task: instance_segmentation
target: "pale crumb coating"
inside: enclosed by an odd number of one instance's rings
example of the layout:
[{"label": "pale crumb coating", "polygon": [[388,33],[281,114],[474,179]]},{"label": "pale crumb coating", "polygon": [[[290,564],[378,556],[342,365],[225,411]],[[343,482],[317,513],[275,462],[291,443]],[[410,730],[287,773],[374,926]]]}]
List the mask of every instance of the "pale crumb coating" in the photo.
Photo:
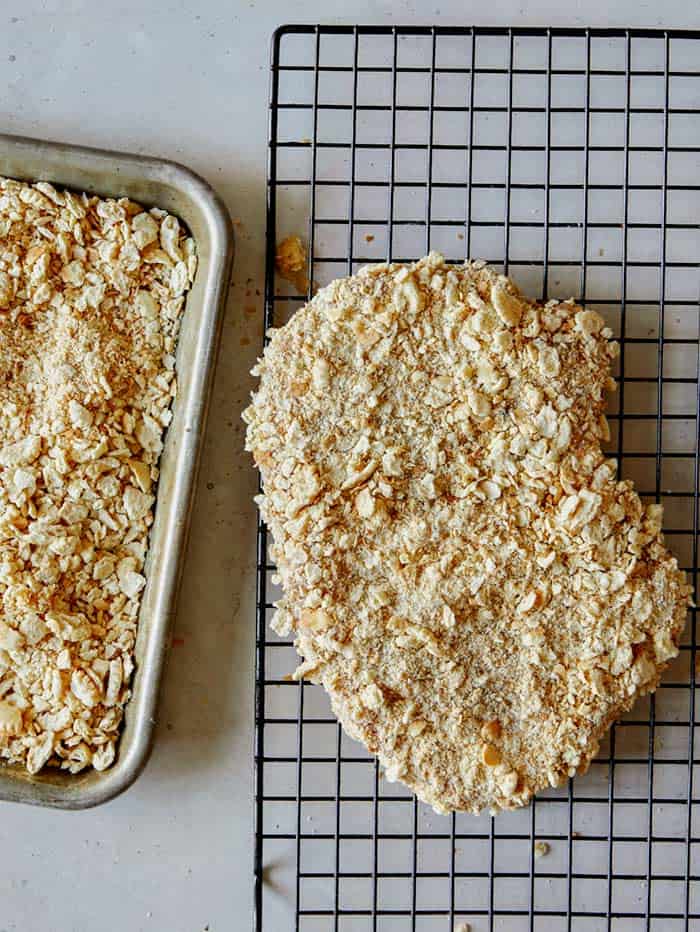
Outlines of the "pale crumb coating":
[{"label": "pale crumb coating", "polygon": [[434,252],[414,265],[378,265],[329,285],[272,337],[255,371],[261,383],[246,414],[247,443],[263,476],[262,514],[275,539],[272,551],[284,589],[272,627],[283,636],[293,631],[303,662],[295,674],[323,685],[344,728],[377,756],[389,780],[400,780],[439,812],[524,806],[535,792],[586,770],[609,726],[642,694],[656,688],[661,673],[678,651],[691,590],[662,541],[660,505],[643,505],[629,481],[617,481],[615,462],[606,459],[600,446],[609,436],[604,412],[606,391],[615,388],[609,369],[618,349],[601,317],[570,302],[530,303],[509,280],[477,261],[454,268]]}]

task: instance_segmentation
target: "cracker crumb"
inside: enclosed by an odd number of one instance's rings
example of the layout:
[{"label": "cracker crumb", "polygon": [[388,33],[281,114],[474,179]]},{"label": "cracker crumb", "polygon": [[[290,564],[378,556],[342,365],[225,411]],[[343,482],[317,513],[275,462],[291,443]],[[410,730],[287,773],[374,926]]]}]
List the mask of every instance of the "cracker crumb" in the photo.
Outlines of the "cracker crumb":
[{"label": "cracker crumb", "polygon": [[276,268],[281,277],[289,281],[300,294],[306,294],[309,286],[309,281],[306,274],[307,264],[307,251],[300,237],[296,235],[289,235],[278,244],[276,252]]},{"label": "cracker crumb", "polygon": [[546,856],[550,851],[550,846],[548,842],[542,841],[536,841],[534,845],[534,852],[535,858],[540,858]]},{"label": "cracker crumb", "polygon": [[196,270],[195,246],[175,218],[156,208],[148,210],[126,199],[115,200],[58,190],[46,183],[28,184],[0,177],[0,368],[4,374],[0,389],[0,759],[36,773],[48,764],[75,773],[89,766],[101,771],[111,765],[130,685],[149,531],[152,522],[157,465],[176,387],[174,354],[185,295]]}]

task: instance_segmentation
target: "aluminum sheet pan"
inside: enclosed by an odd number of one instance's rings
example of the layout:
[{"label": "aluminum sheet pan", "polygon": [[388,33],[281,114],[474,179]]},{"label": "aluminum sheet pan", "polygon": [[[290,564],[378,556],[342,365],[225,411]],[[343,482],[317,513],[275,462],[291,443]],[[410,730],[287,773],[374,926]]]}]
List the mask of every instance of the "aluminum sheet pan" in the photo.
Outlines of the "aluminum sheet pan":
[{"label": "aluminum sheet pan", "polygon": [[0,174],[23,180],[43,180],[59,186],[111,197],[126,196],[147,206],[158,206],[178,216],[188,227],[197,244],[198,268],[186,302],[177,351],[178,393],[173,404],[173,418],[166,435],[145,573],[147,578],[140,614],[132,697],[126,709],[115,765],[102,773],[90,769],[74,776],[50,767],[34,776],[19,768],[0,764],[0,800],[68,809],[88,808],[109,800],[130,786],[144,767],[151,749],[159,689],[169,644],[171,626],[186,547],[188,527],[233,254],[233,235],[229,215],[216,193],[197,175],[177,163],[147,157],[0,134]]}]

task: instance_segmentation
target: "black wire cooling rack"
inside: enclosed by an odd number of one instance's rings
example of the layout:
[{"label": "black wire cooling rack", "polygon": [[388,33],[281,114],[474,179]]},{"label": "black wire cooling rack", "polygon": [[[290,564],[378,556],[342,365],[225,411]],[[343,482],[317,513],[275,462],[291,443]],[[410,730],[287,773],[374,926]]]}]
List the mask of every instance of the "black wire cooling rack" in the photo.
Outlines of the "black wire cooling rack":
[{"label": "black wire cooling rack", "polygon": [[[370,261],[415,259],[433,247],[453,261],[478,256],[507,271],[530,296],[576,297],[602,313],[620,339],[619,390],[610,407],[611,453],[645,498],[664,502],[667,541],[695,582],[698,566],[698,375],[700,264],[700,33],[627,30],[287,26],[275,33],[272,52],[265,324],[282,323],[305,300],[274,275],[275,242],[288,233],[302,233],[309,244],[309,290]],[[502,930],[700,930],[700,783],[695,777],[695,611],[686,632],[681,653],[655,696],[643,699],[613,730],[587,775],[544,793],[526,810],[496,816],[437,816],[398,785],[385,783],[375,762],[340,730],[319,687],[285,679],[296,664],[293,647],[267,626],[277,592],[268,556],[266,531],[260,526],[258,545],[256,812],[256,930],[381,930]]]}]

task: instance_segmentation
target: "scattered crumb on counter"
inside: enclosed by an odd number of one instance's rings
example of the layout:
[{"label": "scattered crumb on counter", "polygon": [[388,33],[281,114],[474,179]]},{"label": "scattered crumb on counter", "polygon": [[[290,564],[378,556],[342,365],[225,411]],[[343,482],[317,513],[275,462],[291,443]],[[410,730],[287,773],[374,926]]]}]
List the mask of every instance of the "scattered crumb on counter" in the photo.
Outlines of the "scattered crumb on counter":
[{"label": "scattered crumb on counter", "polygon": [[471,928],[469,923],[463,922],[459,922],[454,928],[454,932],[471,932]]},{"label": "scattered crumb on counter", "polygon": [[545,856],[549,853],[550,849],[550,844],[544,841],[536,841],[534,845],[534,853],[536,858],[540,858]]},{"label": "scattered crumb on counter", "polygon": [[367,243],[370,243],[374,241],[375,237],[373,234],[366,234],[364,238]]}]

